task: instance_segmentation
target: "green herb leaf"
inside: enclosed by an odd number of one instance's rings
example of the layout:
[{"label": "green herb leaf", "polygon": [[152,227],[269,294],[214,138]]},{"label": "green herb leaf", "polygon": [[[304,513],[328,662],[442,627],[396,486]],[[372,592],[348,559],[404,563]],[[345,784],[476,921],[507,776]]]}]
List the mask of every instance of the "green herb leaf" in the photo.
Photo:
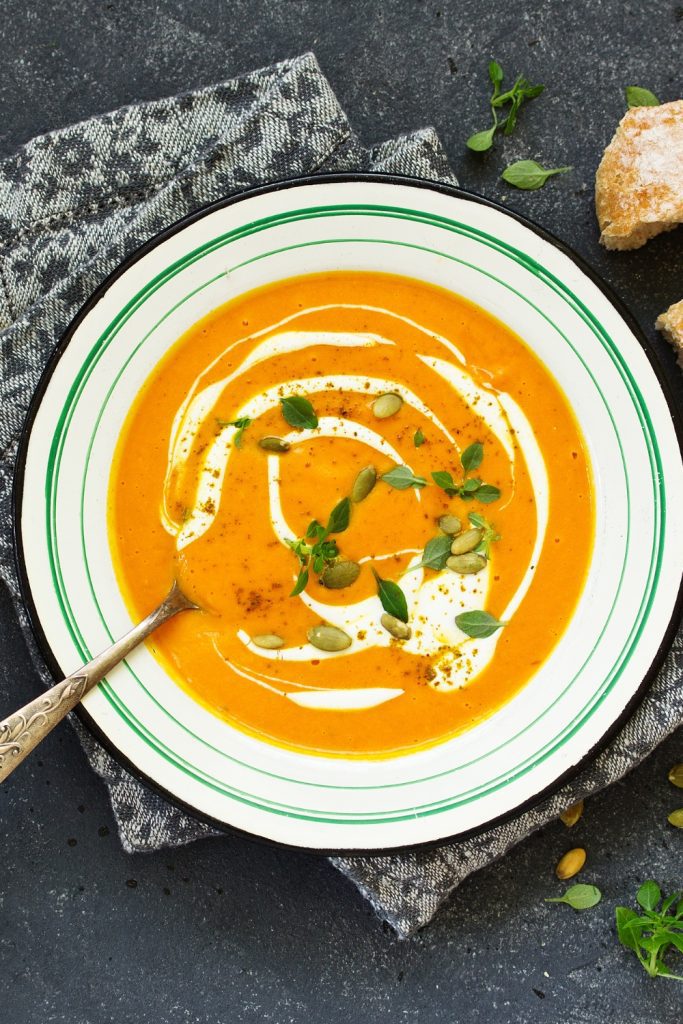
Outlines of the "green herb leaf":
[{"label": "green herb leaf", "polygon": [[649,911],[654,911],[661,900],[661,890],[657,883],[652,880],[648,880],[638,890],[636,894],[636,900],[643,909]]},{"label": "green herb leaf", "polygon": [[544,92],[545,86],[540,84],[533,86],[531,86],[527,83],[521,90],[524,100],[528,100],[536,98]]},{"label": "green herb leaf", "polygon": [[290,594],[291,597],[298,596],[305,588],[308,582],[309,576],[308,568],[302,568],[299,573],[294,587]]},{"label": "green herb leaf", "polygon": [[234,437],[234,443],[236,448],[241,448],[242,439],[244,432],[252,423],[252,419],[248,417],[243,417],[232,421],[228,421],[218,418],[217,421],[220,427],[232,426],[237,428]]},{"label": "green herb leaf", "polygon": [[550,898],[546,898],[545,902],[565,903],[577,910],[582,910],[590,908],[596,905],[600,902],[602,895],[600,891],[596,886],[583,883],[579,883],[572,886],[566,891],[562,897]]},{"label": "green herb leaf", "polygon": [[301,568],[294,589],[289,596],[297,596],[307,585],[310,569],[319,576],[325,568],[334,563],[338,556],[339,552],[336,540],[328,538],[330,533],[340,533],[348,528],[350,520],[350,499],[344,498],[334,508],[329,517],[327,526],[323,527],[315,518],[308,526],[305,537],[286,541],[299,560]]},{"label": "green herb leaf", "polygon": [[483,152],[489,150],[492,146],[497,125],[494,124],[490,129],[480,131],[473,134],[468,138],[466,144],[469,149],[475,152]]},{"label": "green herb leaf", "polygon": [[649,90],[641,87],[633,86],[627,86],[625,89],[625,97],[628,108],[647,106],[656,106],[660,105],[660,100]]},{"label": "green herb leaf", "polygon": [[445,471],[436,471],[431,473],[433,481],[450,496],[454,496],[458,494],[460,489],[450,473]]},{"label": "green herb leaf", "polygon": [[318,521],[314,519],[309,525],[306,532],[306,537],[311,538],[315,537],[320,538],[324,534],[325,530],[322,526]]},{"label": "green herb leaf", "polygon": [[373,573],[377,583],[378,593],[382,606],[386,612],[404,622],[408,622],[408,611],[406,598],[399,585],[392,581],[382,579],[373,568]]},{"label": "green herb leaf", "polygon": [[414,445],[416,448],[421,446],[425,442],[425,437],[421,429],[422,428],[418,428],[414,435],[413,440]]},{"label": "green herb leaf", "polygon": [[450,557],[453,538],[447,535],[440,535],[431,539],[425,546],[420,564],[414,568],[425,567],[440,571],[445,568],[447,559]]},{"label": "green herb leaf", "polygon": [[541,188],[551,176],[567,173],[573,169],[569,166],[545,169],[534,160],[522,160],[509,165],[502,173],[503,180],[517,188],[525,190],[535,190]]},{"label": "green herb leaf", "polygon": [[660,914],[666,914],[671,907],[675,903],[680,899],[681,893],[679,892],[673,892],[668,898],[664,900],[660,909]]},{"label": "green herb leaf", "polygon": [[326,534],[331,534],[340,533],[346,530],[349,526],[351,505],[349,497],[345,497],[335,506],[330,515],[327,525]]},{"label": "green herb leaf", "polygon": [[[493,122],[491,128],[474,133],[467,141],[467,145],[472,151],[483,152],[491,148],[496,130],[504,130],[505,135],[510,135],[516,126],[518,113],[524,103],[540,95],[544,90],[544,85],[533,85],[522,75],[518,76],[512,87],[504,92],[500,92],[504,74],[501,66],[494,60],[489,63],[488,70],[489,78],[493,86],[493,91],[489,101]],[[498,117],[498,110],[508,106],[506,115],[501,121]]]},{"label": "green herb leaf", "polygon": [[460,489],[462,497],[467,497],[471,496],[481,488],[483,482],[478,478],[468,478],[463,483]]},{"label": "green herb leaf", "polygon": [[496,617],[485,611],[481,610],[475,610],[459,614],[455,619],[456,624],[459,629],[471,638],[482,639],[490,637],[499,629],[508,624],[505,622],[499,621]]},{"label": "green herb leaf", "polygon": [[318,419],[310,402],[304,397],[295,395],[283,398],[280,401],[282,413],[287,423],[296,429],[315,429],[318,425]]},{"label": "green herb leaf", "polygon": [[637,942],[634,936],[631,925],[642,920],[636,912],[628,908],[622,907],[617,907],[615,911],[616,923],[618,937],[621,944],[634,950],[637,950]]},{"label": "green herb leaf", "polygon": [[488,70],[490,80],[494,88],[493,99],[499,94],[499,88],[503,81],[504,75],[502,67],[494,59],[489,63]]},{"label": "green herb leaf", "polygon": [[406,490],[412,487],[418,488],[422,488],[427,485],[427,481],[424,477],[415,476],[407,466],[397,466],[380,477],[380,479],[396,490]]},{"label": "green herb leaf", "polygon": [[501,495],[500,491],[496,486],[488,484],[482,484],[476,491],[474,495],[478,501],[484,504],[489,504],[499,499]]},{"label": "green herb leaf", "polygon": [[463,469],[467,472],[477,469],[482,464],[484,452],[483,444],[476,442],[467,447],[462,453],[460,459]]},{"label": "green herb leaf", "polygon": [[484,530],[492,529],[491,525],[487,519],[479,513],[468,513],[468,519],[473,527]]}]

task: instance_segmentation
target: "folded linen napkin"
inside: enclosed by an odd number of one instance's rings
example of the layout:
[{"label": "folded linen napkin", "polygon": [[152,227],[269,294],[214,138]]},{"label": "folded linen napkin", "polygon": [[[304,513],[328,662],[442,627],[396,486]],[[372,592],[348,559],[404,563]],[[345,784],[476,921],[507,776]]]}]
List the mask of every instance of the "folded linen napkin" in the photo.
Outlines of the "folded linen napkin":
[{"label": "folded linen napkin", "polygon": [[[10,590],[42,681],[52,681],[32,638],[20,597],[12,551],[10,489],[17,442],[29,399],[54,344],[94,288],[126,256],[161,229],[206,203],[262,183],[319,172],[360,170],[400,173],[456,183],[437,137],[431,128],[389,141],[369,151],[359,143],[313,55],[309,54],[196,92],[123,109],[36,138],[0,165],[0,574]],[[681,631],[664,667],[640,708],[608,749],[572,783],[534,809],[478,836],[433,850],[376,857],[332,858],[332,863],[353,881],[379,914],[404,938],[429,921],[449,893],[469,874],[492,861],[574,801],[611,783],[639,762],[683,720],[683,635]],[[107,784],[124,849],[132,853],[188,843],[199,837],[219,833],[163,800],[132,777],[74,720],[88,759]]]}]

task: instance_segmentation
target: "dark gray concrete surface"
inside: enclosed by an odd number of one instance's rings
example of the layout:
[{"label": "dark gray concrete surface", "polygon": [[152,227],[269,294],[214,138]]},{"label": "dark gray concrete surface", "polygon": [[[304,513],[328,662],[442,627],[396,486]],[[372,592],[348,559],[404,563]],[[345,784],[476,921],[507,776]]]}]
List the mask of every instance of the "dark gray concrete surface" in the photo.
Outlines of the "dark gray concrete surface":
[{"label": "dark gray concrete surface", "polygon": [[[209,840],[178,851],[128,857],[120,847],[103,785],[88,769],[74,734],[64,726],[0,790],[0,1017],[8,1022],[196,1024],[405,1021],[513,1024],[679,1024],[683,1019],[683,984],[650,980],[615,940],[613,906],[630,900],[639,883],[652,874],[667,888],[683,885],[683,835],[667,825],[666,814],[683,800],[665,779],[669,765],[683,759],[683,733],[670,739],[639,770],[589,803],[583,821],[570,833],[557,822],[463,885],[432,925],[411,941],[400,944],[326,861],[229,838]],[[651,327],[656,314],[683,295],[681,229],[631,254],[608,254],[599,250],[591,201],[595,165],[623,110],[622,86],[645,85],[667,100],[682,95],[683,5],[657,0],[645,5],[614,0],[563,2],[294,0],[124,0],[107,3],[90,0],[1,0],[0,16],[0,158],[37,133],[119,105],[204,84],[313,48],[363,140],[368,143],[429,123],[436,125],[463,184],[527,214],[574,246],[607,279],[639,318],[680,401],[683,387],[673,359]],[[523,112],[518,133],[483,159],[465,151],[464,138],[486,123],[486,62],[495,55],[507,70],[547,84],[547,94]],[[31,669],[9,602],[0,594],[0,707],[9,709],[35,693]],[[604,903],[583,915],[542,901],[557,890],[552,868],[562,851],[578,842],[590,853],[584,877],[604,889]],[[576,169],[535,194],[512,191],[497,179],[505,163],[526,156]]]}]

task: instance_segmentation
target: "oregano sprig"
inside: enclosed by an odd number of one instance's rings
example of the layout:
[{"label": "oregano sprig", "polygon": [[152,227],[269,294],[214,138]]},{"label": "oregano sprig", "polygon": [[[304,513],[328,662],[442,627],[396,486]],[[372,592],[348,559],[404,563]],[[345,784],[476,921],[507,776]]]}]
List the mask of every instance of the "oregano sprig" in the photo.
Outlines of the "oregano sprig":
[{"label": "oregano sprig", "polygon": [[300,568],[295,585],[290,596],[298,596],[305,588],[308,582],[311,570],[319,576],[327,566],[333,565],[339,553],[336,541],[329,539],[330,535],[343,532],[349,527],[351,504],[349,498],[345,496],[333,509],[329,516],[326,527],[314,519],[307,528],[305,537],[286,541],[299,561]]},{"label": "oregano sprig", "polygon": [[248,417],[242,417],[232,421],[229,421],[217,418],[217,422],[220,428],[231,426],[237,428],[234,437],[234,443],[236,448],[241,448],[242,438],[245,431],[252,423],[252,419]]},{"label": "oregano sprig", "polygon": [[624,907],[617,907],[615,913],[618,938],[622,945],[634,952],[643,967],[650,977],[663,977],[683,981],[683,975],[672,972],[666,958],[675,950],[683,955],[683,892],[675,892],[664,899],[658,883],[648,879],[637,891],[636,900],[643,913]]},{"label": "oregano sprig", "polygon": [[[493,122],[490,128],[476,132],[467,139],[467,147],[476,152],[484,152],[491,148],[496,131],[502,130],[508,136],[516,127],[519,110],[524,103],[539,96],[544,90],[544,85],[533,85],[522,75],[518,76],[510,90],[501,91],[504,75],[502,68],[498,62],[494,60],[489,63],[488,74],[493,87],[493,91],[489,101]],[[507,107],[506,115],[501,119],[497,115]]]},{"label": "oregano sprig", "polygon": [[431,473],[432,479],[440,487],[451,497],[457,496],[465,500],[475,499],[484,504],[490,504],[500,498],[500,491],[496,486],[485,483],[478,477],[468,477],[467,473],[479,467],[483,461],[484,447],[480,442],[475,442],[462,452],[460,459],[464,473],[463,480],[459,483],[455,481],[451,473],[447,471],[435,471]]}]

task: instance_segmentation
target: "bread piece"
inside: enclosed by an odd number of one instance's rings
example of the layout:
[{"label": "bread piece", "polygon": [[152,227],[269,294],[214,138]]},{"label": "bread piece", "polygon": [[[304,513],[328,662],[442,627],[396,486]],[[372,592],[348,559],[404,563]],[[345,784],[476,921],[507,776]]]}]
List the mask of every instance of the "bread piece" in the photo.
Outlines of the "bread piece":
[{"label": "bread piece", "polygon": [[608,249],[632,249],[640,247],[650,238],[683,222],[683,99],[652,107],[636,107],[629,110],[622,119],[612,140],[606,149],[596,175],[596,210],[601,231],[600,242]]},{"label": "bread piece", "polygon": [[657,318],[655,326],[672,345],[677,353],[678,363],[683,369],[683,299],[671,306]]}]

